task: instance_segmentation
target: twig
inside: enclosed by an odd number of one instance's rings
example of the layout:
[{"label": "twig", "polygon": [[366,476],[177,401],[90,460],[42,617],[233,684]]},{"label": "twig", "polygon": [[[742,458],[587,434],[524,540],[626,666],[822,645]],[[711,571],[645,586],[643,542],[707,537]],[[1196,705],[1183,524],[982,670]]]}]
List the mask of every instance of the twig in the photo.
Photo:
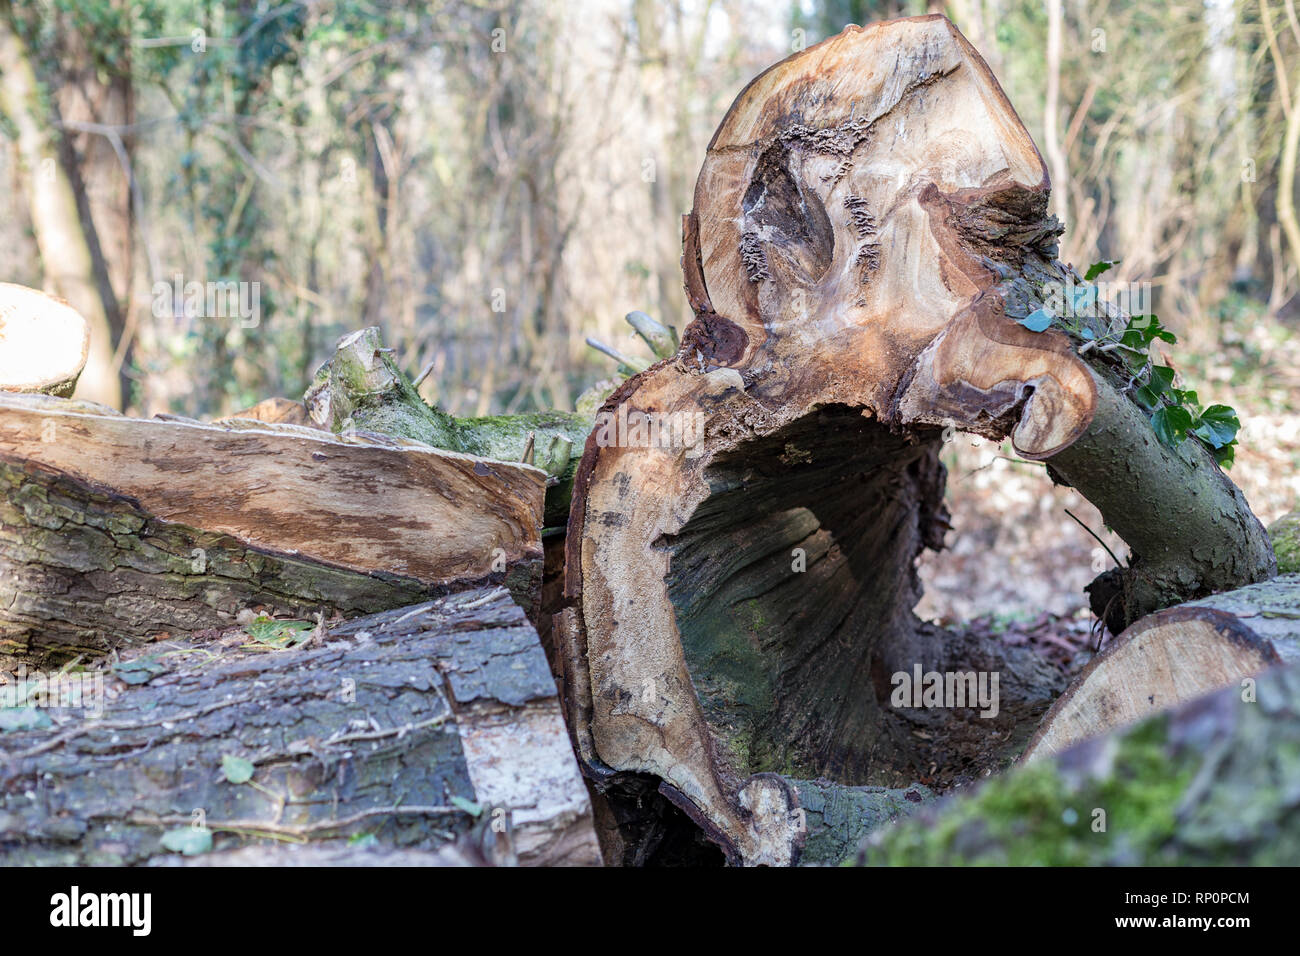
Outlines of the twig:
[{"label": "twig", "polygon": [[1115,562],[1118,567],[1124,568],[1125,566],[1104,541],[1083,522],[1068,509],[1064,509],[1066,514],[1070,517],[1077,523],[1102,546]]}]

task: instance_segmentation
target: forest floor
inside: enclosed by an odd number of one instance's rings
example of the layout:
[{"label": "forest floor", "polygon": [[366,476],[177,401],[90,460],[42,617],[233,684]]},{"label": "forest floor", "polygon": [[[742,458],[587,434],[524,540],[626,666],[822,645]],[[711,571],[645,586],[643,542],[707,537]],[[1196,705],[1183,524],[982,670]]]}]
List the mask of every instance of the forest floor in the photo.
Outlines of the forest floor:
[{"label": "forest floor", "polygon": [[[948,505],[952,515],[944,552],[924,554],[920,571],[926,592],[916,612],[949,627],[974,622],[1003,633],[1005,642],[1053,642],[1082,649],[1096,641],[1083,587],[1115,561],[1067,512],[1071,512],[1123,559],[1128,550],[1120,539],[1104,528],[1100,513],[1075,490],[1053,486],[1042,465],[1019,460],[1008,441],[999,445],[959,433],[942,456],[948,471]],[[1243,330],[1229,329],[1218,349],[1173,348],[1168,358],[1207,404],[1219,402],[1235,407],[1243,424],[1236,461],[1229,474],[1265,526],[1300,505],[1300,335],[1274,322],[1263,322]],[[1085,652],[1064,666],[1075,670],[1089,655]]]}]

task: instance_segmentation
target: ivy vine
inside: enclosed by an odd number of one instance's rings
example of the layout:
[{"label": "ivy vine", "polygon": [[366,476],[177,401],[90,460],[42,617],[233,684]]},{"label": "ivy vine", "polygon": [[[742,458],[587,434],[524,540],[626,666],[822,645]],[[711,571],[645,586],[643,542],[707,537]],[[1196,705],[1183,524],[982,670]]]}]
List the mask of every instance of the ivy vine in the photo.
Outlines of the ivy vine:
[{"label": "ivy vine", "polygon": [[1177,372],[1171,366],[1157,363],[1150,350],[1157,340],[1173,345],[1178,339],[1153,313],[1128,317],[1124,325],[1112,324],[1099,329],[1085,320],[1095,310],[1098,289],[1092,282],[1118,262],[1104,261],[1092,264],[1085,272],[1083,285],[1067,287],[1072,300],[1061,316],[1042,306],[1018,322],[1032,332],[1042,332],[1055,325],[1079,341],[1078,350],[1082,356],[1090,351],[1112,355],[1131,376],[1124,389],[1146,413],[1160,443],[1174,449],[1189,439],[1202,443],[1224,469],[1233,466],[1241,423],[1235,409],[1216,403],[1203,407],[1195,391],[1179,387]]}]

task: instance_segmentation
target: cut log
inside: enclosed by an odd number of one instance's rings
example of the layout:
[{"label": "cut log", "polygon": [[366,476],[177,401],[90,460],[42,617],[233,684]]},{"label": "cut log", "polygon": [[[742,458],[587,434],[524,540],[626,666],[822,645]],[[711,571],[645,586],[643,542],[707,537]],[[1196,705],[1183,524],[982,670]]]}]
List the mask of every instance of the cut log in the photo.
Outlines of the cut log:
[{"label": "cut log", "polygon": [[1300,760],[1300,665],[1288,664],[1262,674],[1251,694],[1233,686],[1077,746],[987,782],[977,790],[923,806],[912,818],[874,832],[858,857],[860,864],[896,866],[1005,865],[1162,866],[1293,866],[1300,862],[1300,818],[1296,798]]},{"label": "cut log", "polygon": [[137,420],[63,399],[0,395],[0,484],[0,649],[33,655],[99,652],[166,633],[176,637],[233,623],[241,609],[262,606],[275,616],[355,615],[407,604],[474,583],[506,582],[531,608],[541,577],[540,527],[546,475],[537,468],[418,446],[389,448],[354,435],[349,442],[313,428],[246,421],[220,426],[184,421]]},{"label": "cut log", "polygon": [[132,864],[148,862],[192,841],[220,852],[281,841],[336,847],[339,840],[373,833],[379,849],[437,851],[475,833],[493,860],[516,859],[523,864],[600,865],[589,800],[564,727],[554,684],[533,628],[503,588],[482,588],[348,622],[293,649],[249,651],[237,635],[208,643],[171,641],[129,654],[111,670],[24,681],[11,674],[0,690],[30,705],[5,711],[10,726],[25,713],[37,727],[0,734],[0,864]]},{"label": "cut log", "polygon": [[1122,389],[1130,377],[1094,349],[1086,363],[1064,330],[1031,331],[1017,322],[1043,304],[1048,285],[1075,277],[1056,257],[1059,224],[1047,214],[1049,182],[1037,149],[983,61],[945,18],[930,16],[855,28],[782,61],[742,90],[711,142],[684,227],[684,273],[694,317],[677,354],[623,383],[599,414],[577,474],[567,540],[566,611],[556,619],[565,691],[578,750],[592,775],[613,788],[622,774],[650,775],[738,863],[790,864],[802,839],[796,792],[781,777],[900,787],[918,778],[919,740],[889,709],[890,676],[944,661],[955,671],[977,670],[942,650],[951,637],[912,614],[921,589],[913,563],[923,547],[941,548],[947,524],[938,451],[947,426],[1003,440],[1091,499],[1134,551],[1127,568],[1098,582],[1092,604],[1115,628],[1168,604],[1269,577],[1275,566],[1264,530],[1206,449],[1194,441],[1167,449]]},{"label": "cut log", "polygon": [[88,357],[90,341],[89,323],[80,314],[63,300],[20,285],[0,282],[0,391],[41,393],[64,397],[71,396]]},{"label": "cut log", "polygon": [[1049,711],[1021,757],[1025,763],[1049,756],[1088,738],[1103,735],[1132,722],[1229,685],[1237,685],[1280,663],[1300,662],[1300,574],[1291,574],[1157,612],[1132,625],[1094,658]]}]

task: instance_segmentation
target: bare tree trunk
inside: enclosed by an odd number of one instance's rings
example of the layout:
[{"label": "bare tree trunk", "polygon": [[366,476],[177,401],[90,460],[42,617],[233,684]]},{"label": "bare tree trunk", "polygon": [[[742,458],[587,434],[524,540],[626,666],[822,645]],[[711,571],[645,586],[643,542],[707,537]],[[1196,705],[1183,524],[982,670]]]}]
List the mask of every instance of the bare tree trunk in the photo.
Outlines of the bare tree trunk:
[{"label": "bare tree trunk", "polygon": [[1048,26],[1046,56],[1046,93],[1044,113],[1044,146],[1052,180],[1055,187],[1053,195],[1053,210],[1067,226],[1071,225],[1069,215],[1069,187],[1067,158],[1061,144],[1059,132],[1060,116],[1060,91],[1063,21],[1062,0],[1047,0]]},{"label": "bare tree trunk", "polygon": [[120,409],[123,396],[113,362],[116,341],[96,278],[94,258],[78,209],[77,199],[66,170],[58,158],[58,146],[27,49],[13,27],[7,2],[0,11],[0,108],[17,129],[19,153],[27,173],[32,224],[43,265],[47,289],[67,300],[88,322],[91,330],[90,353],[78,387],[78,396]]},{"label": "bare tree trunk", "polygon": [[[127,318],[133,306],[135,229],[135,214],[130,176],[133,137],[127,129],[134,123],[134,92],[130,76],[131,48],[129,36],[87,38],[76,33],[65,15],[58,18],[63,58],[59,65],[61,80],[56,99],[57,111],[64,132],[60,138],[62,160],[76,195],[83,228],[90,247],[99,291],[118,352],[114,359],[124,400],[128,400],[131,380],[128,376],[131,325]],[[89,49],[94,44],[115,43],[119,46],[117,68],[106,80],[102,78]],[[114,129],[114,138],[85,127]],[[129,0],[111,0],[119,10],[127,8]]]}]

